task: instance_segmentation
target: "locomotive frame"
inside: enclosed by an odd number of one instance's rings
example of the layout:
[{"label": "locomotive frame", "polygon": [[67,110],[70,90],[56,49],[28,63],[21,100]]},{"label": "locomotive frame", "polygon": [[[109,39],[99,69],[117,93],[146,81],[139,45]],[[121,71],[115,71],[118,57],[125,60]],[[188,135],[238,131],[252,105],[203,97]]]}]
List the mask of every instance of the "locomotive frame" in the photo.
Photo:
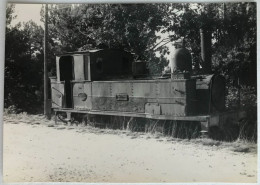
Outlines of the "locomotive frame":
[{"label": "locomotive frame", "polygon": [[184,72],[177,73],[172,72],[170,78],[147,78],[143,75],[146,73],[145,62],[138,61],[134,61],[131,54],[123,50],[107,49],[102,50],[93,50],[81,52],[65,53],[56,57],[56,77],[51,77],[52,108],[55,114],[55,124],[58,113],[63,112],[67,113],[67,121],[70,122],[72,113],[92,115],[122,116],[129,117],[135,117],[162,120],[186,121],[200,123],[201,127],[201,132],[207,133],[210,127],[216,126],[219,127],[228,124],[236,122],[245,115],[235,111],[231,112],[226,112],[223,107],[225,103],[224,95],[225,89],[225,84],[221,76],[212,74],[208,75],[192,76]]}]

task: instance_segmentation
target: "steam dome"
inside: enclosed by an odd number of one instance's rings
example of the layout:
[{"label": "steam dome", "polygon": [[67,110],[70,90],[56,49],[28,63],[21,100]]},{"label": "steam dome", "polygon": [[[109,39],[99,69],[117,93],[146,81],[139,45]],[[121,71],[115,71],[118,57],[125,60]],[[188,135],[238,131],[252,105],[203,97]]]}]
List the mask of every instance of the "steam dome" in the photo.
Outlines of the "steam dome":
[{"label": "steam dome", "polygon": [[183,48],[179,48],[177,49],[176,49],[170,60],[171,66],[171,72],[173,73],[180,72],[184,72],[184,71],[192,73],[192,60],[190,52],[187,49]]}]

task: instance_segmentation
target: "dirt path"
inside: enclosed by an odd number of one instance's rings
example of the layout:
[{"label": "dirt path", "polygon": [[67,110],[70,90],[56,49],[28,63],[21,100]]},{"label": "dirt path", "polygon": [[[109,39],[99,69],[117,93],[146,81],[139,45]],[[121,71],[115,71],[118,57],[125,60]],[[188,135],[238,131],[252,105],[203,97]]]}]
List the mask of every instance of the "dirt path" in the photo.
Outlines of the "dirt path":
[{"label": "dirt path", "polygon": [[124,131],[108,131],[74,126],[70,127],[60,125],[56,127],[47,127],[48,121],[39,124],[39,121],[25,120],[17,120],[5,118],[4,131],[4,143],[3,176],[5,182],[42,182],[46,181],[77,182],[256,182],[257,176],[257,157],[256,150],[247,153],[230,151],[230,147],[216,146],[206,146],[200,143],[197,143],[166,138],[167,137],[159,138],[145,134],[138,135]]}]

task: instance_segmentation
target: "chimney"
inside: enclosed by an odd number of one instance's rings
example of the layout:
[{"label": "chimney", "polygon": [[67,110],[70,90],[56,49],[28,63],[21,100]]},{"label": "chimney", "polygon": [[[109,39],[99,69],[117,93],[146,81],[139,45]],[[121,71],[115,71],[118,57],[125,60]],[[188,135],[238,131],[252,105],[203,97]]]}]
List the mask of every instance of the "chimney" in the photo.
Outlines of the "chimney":
[{"label": "chimney", "polygon": [[201,45],[201,53],[202,65],[202,69],[204,74],[208,74],[212,73],[211,64],[211,31],[208,30],[204,28],[202,28],[201,30],[200,28]]}]

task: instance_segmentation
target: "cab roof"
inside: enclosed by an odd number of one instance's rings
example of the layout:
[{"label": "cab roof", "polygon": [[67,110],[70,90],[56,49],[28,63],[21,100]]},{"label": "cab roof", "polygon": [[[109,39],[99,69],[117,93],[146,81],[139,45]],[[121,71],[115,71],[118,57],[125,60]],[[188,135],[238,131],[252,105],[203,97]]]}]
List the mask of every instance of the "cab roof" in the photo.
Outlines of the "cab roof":
[{"label": "cab roof", "polygon": [[130,53],[122,49],[94,49],[92,50],[76,51],[72,52],[68,52],[57,54],[55,55],[59,57],[62,56],[73,55],[84,54],[95,53],[101,51],[107,51],[111,50],[109,51],[114,50],[114,51],[116,50],[118,51]]}]

